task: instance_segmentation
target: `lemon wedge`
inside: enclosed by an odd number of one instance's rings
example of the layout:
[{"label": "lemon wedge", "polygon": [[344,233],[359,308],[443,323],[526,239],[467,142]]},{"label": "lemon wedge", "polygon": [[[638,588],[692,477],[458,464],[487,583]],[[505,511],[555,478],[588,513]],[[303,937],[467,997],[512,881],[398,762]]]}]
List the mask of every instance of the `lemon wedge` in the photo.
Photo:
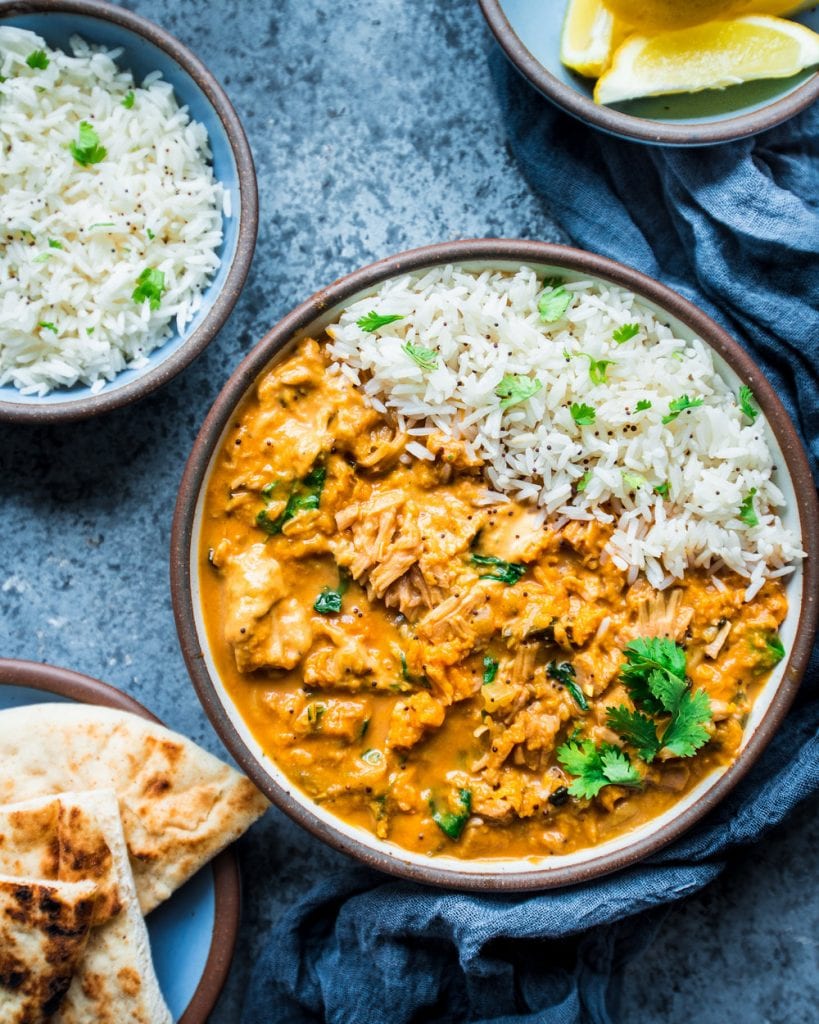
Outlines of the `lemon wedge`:
[{"label": "lemon wedge", "polygon": [[624,36],[624,31],[602,0],[569,0],[562,31],[560,57],[564,65],[587,77],[599,77],[609,65],[614,52]]},{"label": "lemon wedge", "polygon": [[783,15],[791,14],[815,5],[816,0],[682,0],[605,0],[606,5],[619,20],[644,32],[662,29],[672,30],[719,19],[725,19],[754,14]]},{"label": "lemon wedge", "polygon": [[819,62],[819,35],[797,23],[769,16],[749,16],[726,21],[714,21],[690,28],[660,33],[654,36],[632,35],[615,52],[611,66],[597,82],[594,93],[595,103],[610,104],[641,97],[716,89],[757,79],[788,77]]}]

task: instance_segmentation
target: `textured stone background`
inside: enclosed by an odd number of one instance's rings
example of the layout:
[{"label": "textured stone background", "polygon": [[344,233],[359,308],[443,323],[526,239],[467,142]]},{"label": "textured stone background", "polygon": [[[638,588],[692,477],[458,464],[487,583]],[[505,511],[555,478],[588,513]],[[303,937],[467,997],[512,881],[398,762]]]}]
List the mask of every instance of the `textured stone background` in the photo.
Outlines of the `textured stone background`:
[{"label": "textured stone background", "polygon": [[[220,744],[200,709],[179,653],[170,604],[167,559],[169,532],[178,479],[200,423],[232,368],[269,326],[315,289],[349,270],[404,248],[457,237],[501,235],[559,240],[559,233],[510,158],[487,69],[487,55],[494,44],[473,0],[273,0],[263,3],[234,0],[137,0],[126,5],[163,25],[196,51],[226,87],[246,127],[256,160],[262,206],[258,247],[246,289],[226,327],[202,357],[170,385],[135,408],[89,423],[45,429],[0,426],[0,649],[3,655],[45,661],[85,672],[132,693],[176,728],[218,753]],[[806,804],[798,817],[729,869],[718,883],[673,909],[657,941],[625,978],[622,1019],[627,1024],[654,1022],[813,1024],[819,1019],[817,854],[819,845],[818,804]],[[232,975],[212,1022],[235,1023],[246,978],[270,923],[310,882],[342,860],[274,811],[239,844],[246,883],[243,927]]]}]

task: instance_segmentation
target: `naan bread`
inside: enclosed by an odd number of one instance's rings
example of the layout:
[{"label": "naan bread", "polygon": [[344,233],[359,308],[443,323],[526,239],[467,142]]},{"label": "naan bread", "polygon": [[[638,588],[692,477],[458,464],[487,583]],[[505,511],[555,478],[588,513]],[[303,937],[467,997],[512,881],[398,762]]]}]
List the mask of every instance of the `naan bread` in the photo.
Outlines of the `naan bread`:
[{"label": "naan bread", "polygon": [[142,911],[146,914],[167,898],[204,864],[245,831],[267,809],[268,801],[244,776],[183,737],[152,722],[123,711],[85,704],[41,704],[0,711],[0,804],[17,802],[53,793],[113,787],[118,795],[124,830]]},{"label": "naan bread", "polygon": [[111,854],[120,906],[119,912],[104,924],[92,929],[83,958],[59,1009],[52,1019],[53,1024],[172,1024],[172,1017],[163,999],[152,963],[148,933],[139,904],[122,827],[117,796],[113,790],[100,790],[88,793],[66,795],[66,803],[81,810],[96,823]]},{"label": "naan bread", "polygon": [[68,794],[63,796],[50,796],[17,804],[0,807],[0,873],[16,877],[26,876],[45,881],[93,881],[97,887],[97,898],[93,923],[102,924],[121,910],[114,858],[97,821],[87,808],[88,800]]},{"label": "naan bread", "polygon": [[69,986],[85,950],[93,915],[97,890],[93,882],[68,883],[40,881],[28,878],[10,878],[0,873],[0,1024],[40,1024],[52,1018]]}]

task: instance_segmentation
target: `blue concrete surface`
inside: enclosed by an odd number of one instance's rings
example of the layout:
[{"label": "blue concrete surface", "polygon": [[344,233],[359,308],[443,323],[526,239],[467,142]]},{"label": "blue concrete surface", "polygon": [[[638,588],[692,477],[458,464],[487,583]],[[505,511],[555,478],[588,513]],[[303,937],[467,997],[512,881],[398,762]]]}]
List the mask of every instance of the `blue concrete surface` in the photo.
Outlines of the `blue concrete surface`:
[{"label": "blue concrete surface", "polygon": [[[266,4],[230,0],[138,0],[127,5],[163,25],[195,50],[225,85],[248,131],[259,174],[261,212],[258,251],[244,292],[224,330],[204,355],[177,380],[139,405],[89,423],[44,429],[0,425],[0,653],[54,663],[85,672],[132,693],[173,726],[219,754],[220,745],[198,705],[179,651],[170,604],[167,557],[170,526],[178,481],[199,425],[229,372],[269,326],[316,288],[365,263],[414,245],[466,236],[507,235],[560,241],[559,233],[509,155],[487,68],[492,39],[473,0],[275,0]],[[819,1018],[819,896],[816,884],[819,806],[814,800],[793,821],[728,870],[720,881],[672,910],[658,939],[623,981],[623,1024],[725,1024],[814,1024]],[[245,878],[244,921],[232,974],[212,1024],[235,1024],[247,975],[270,923],[320,874],[332,871],[342,860],[274,810],[239,844]]]}]

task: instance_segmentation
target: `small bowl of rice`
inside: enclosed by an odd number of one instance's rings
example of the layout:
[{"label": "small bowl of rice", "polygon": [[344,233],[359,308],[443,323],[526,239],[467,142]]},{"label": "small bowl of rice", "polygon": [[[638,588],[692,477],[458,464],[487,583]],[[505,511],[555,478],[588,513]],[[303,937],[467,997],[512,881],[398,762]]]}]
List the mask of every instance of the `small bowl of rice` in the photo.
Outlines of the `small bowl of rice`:
[{"label": "small bowl of rice", "polygon": [[257,185],[251,152],[239,118],[218,82],[192,52],[161,28],[123,8],[95,0],[33,0],[25,3],[0,1],[0,352],[0,420],[51,422],[82,419],[132,403],[163,385],[188,365],[219,332],[239,296],[253,257],[258,223]]},{"label": "small bowl of rice", "polygon": [[[535,241],[488,239],[442,243],[390,257],[325,287],[273,326],[227,381],[198,434],[180,486],[171,539],[171,587],[181,647],[201,702],[229,751],[267,796],[314,835],[375,868],[412,880],[465,890],[514,891],[583,883],[655,853],[714,808],[754,764],[789,708],[808,664],[817,622],[819,508],[804,448],[771,384],[746,351],[702,311],[658,282],[599,255]],[[636,641],[673,648],[684,688],[704,702],[704,733],[689,747],[648,755],[636,800],[674,792],[662,809],[640,818],[626,791],[598,772],[592,793],[581,776],[596,755],[642,758],[619,723],[627,653]],[[556,661],[571,658],[566,687],[584,685],[582,696],[555,696]],[[572,560],[577,533],[600,540],[589,561]],[[339,728],[340,714],[362,716],[359,730]],[[698,579],[700,588],[681,615],[684,587]],[[563,590],[572,595],[561,613],[550,602]],[[449,792],[448,815],[441,816],[436,794]]]}]

